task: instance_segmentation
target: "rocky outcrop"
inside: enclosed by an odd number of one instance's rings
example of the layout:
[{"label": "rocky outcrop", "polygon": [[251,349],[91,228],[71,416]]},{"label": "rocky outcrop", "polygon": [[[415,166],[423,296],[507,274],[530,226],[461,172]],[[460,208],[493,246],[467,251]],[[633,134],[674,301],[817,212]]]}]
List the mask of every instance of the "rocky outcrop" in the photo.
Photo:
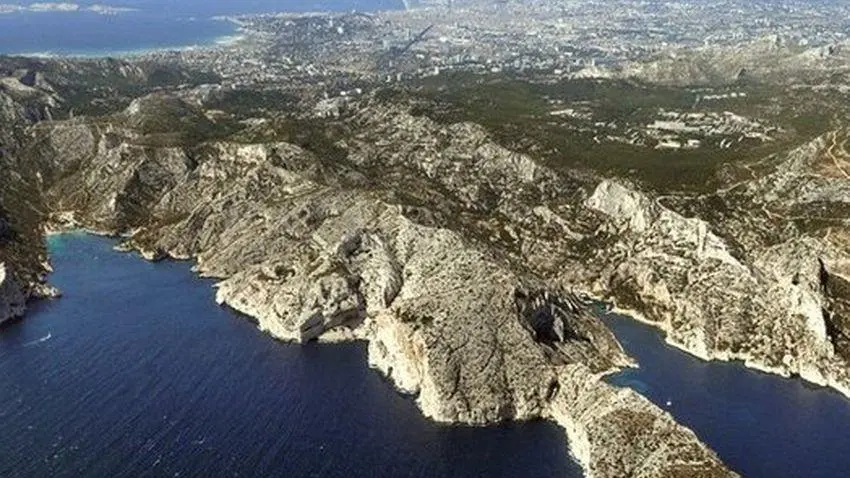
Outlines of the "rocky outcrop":
[{"label": "rocky outcrop", "polygon": [[586,201],[587,206],[604,214],[621,237],[607,270],[595,286],[622,307],[635,312],[667,332],[667,341],[706,360],[742,360],[750,367],[787,376],[797,375],[818,384],[831,386],[850,395],[850,368],[846,358],[837,352],[833,338],[842,336],[829,304],[846,299],[829,297],[824,284],[829,282],[829,264],[846,264],[845,252],[827,244],[818,238],[792,235],[776,244],[756,243],[746,236],[736,235],[747,242],[744,255],[736,252],[735,229],[725,231],[727,238],[722,238],[713,232],[717,227],[701,219],[685,217],[661,205],[644,194],[621,183],[604,181]]},{"label": "rocky outcrop", "polygon": [[600,381],[582,365],[570,365],[561,370],[558,379],[559,386],[550,404],[549,415],[567,430],[573,455],[584,465],[587,478],[631,476],[650,478],[728,477],[732,475],[713,452],[700,442],[693,432],[679,424],[667,413],[660,410],[633,390],[617,388]]},{"label": "rocky outcrop", "polygon": [[0,324],[11,319],[22,316],[25,311],[25,298],[19,286],[13,277],[7,271],[5,264],[0,263]]}]

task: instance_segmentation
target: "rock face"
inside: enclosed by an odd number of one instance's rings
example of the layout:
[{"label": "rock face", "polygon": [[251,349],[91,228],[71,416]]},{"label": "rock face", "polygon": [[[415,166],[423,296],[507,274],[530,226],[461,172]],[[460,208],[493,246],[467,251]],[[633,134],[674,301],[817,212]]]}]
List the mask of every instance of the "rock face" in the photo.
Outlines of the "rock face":
[{"label": "rock face", "polygon": [[[623,184],[607,181],[600,184],[586,202],[587,206],[606,215],[619,237],[612,259],[596,286],[619,304],[637,312],[666,331],[668,341],[704,359],[743,360],[748,366],[786,376],[798,375],[814,383],[831,386],[850,396],[850,356],[847,352],[846,290],[847,224],[844,206],[850,197],[850,181],[845,177],[830,177],[818,171],[819,165],[835,159],[824,138],[788,154],[774,165],[775,171],[756,180],[745,181],[713,198],[712,209],[723,211],[723,221],[713,223],[683,216]],[[816,219],[815,209],[827,207],[831,214],[829,224],[814,227],[795,218]]]},{"label": "rock face", "polygon": [[0,263],[0,324],[13,318],[22,316],[25,311],[25,304],[26,300],[19,286],[11,275],[7,271],[5,264]]},{"label": "rock face", "polygon": [[630,389],[619,389],[600,381],[582,365],[570,365],[560,371],[559,382],[561,386],[551,402],[550,411],[552,418],[567,430],[574,456],[585,466],[587,478],[631,476],[650,478],[728,477],[730,473],[713,453],[702,444],[693,432],[679,424],[667,413],[659,410],[645,398]]},{"label": "rock face", "polygon": [[0,322],[22,315],[28,299],[55,295],[59,293],[44,284],[44,278],[48,270],[42,236],[43,218],[41,212],[41,199],[34,181],[34,172],[30,164],[19,162],[18,154],[24,140],[24,130],[27,124],[49,117],[57,101],[51,89],[44,89],[43,81],[28,85],[15,76],[6,76],[0,67]]},{"label": "rock face", "polygon": [[[495,145],[481,128],[468,124],[442,126],[394,108],[368,107],[344,121],[355,132],[322,154],[284,141],[253,142],[218,140],[187,144],[159,131],[141,131],[151,123],[143,117],[148,99],[136,101],[126,111],[106,121],[73,120],[34,127],[30,159],[40,165],[44,200],[54,226],[68,225],[130,235],[124,247],[138,249],[146,258],[195,258],[199,273],[220,279],[216,300],[256,319],[261,329],[287,341],[366,339],[370,364],[390,378],[401,391],[413,395],[424,414],[438,421],[484,424],[513,419],[553,418],[565,427],[592,476],[621,476],[620,471],[671,477],[683,469],[698,476],[735,476],[696,438],[647,401],[600,383],[602,375],[632,363],[608,329],[588,310],[582,297],[561,287],[569,283],[544,281],[522,258],[544,256],[523,246],[524,225],[552,229],[553,244],[564,248],[586,239],[581,232],[562,233],[569,227],[557,202],[576,195],[576,183],[524,156]],[[168,101],[175,112],[195,107]],[[609,414],[594,414],[593,403]],[[647,451],[665,442],[658,454]],[[674,431],[669,443],[662,433]]]}]

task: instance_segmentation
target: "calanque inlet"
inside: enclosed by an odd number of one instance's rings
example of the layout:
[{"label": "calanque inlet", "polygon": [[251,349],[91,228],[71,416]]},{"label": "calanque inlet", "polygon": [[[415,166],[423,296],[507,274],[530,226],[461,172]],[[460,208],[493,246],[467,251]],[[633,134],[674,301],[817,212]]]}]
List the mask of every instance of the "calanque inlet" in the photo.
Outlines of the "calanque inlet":
[{"label": "calanque inlet", "polygon": [[[384,80],[390,66],[376,60],[375,70],[347,77],[339,57],[329,57],[325,82],[299,78],[272,85],[235,81],[218,66],[169,55],[125,60],[0,58],[0,322],[23,318],[31,301],[60,295],[50,284],[45,235],[78,230],[121,238],[121,250],[139,252],[146,260],[191,260],[199,276],[216,280],[216,301],[255,320],[261,330],[285,342],[367,342],[368,362],[433,421],[477,425],[541,419],[554,421],[566,431],[571,452],[589,477],[738,477],[696,434],[635,390],[609,384],[604,377],[636,364],[592,307],[604,301],[664,331],[667,342],[704,360],[741,361],[748,367],[825,386],[850,397],[850,284],[848,280],[850,177],[845,172],[847,131],[839,119],[812,135],[786,125],[767,146],[741,142],[738,161],[684,162],[683,168],[713,168],[661,177],[649,156],[669,154],[646,146],[598,145],[582,135],[565,139],[548,128],[563,114],[517,112],[511,95],[529,94],[528,104],[561,92],[585,91],[581,102],[604,106],[611,96],[648,98],[642,108],[655,114],[681,95],[693,95],[688,79],[663,78],[665,62],[636,65],[595,78],[571,78],[555,84],[488,73],[484,82],[461,74],[398,85]],[[716,81],[715,88],[783,89],[793,110],[792,77],[754,69],[761,77],[743,85],[737,74]],[[333,21],[370,31],[354,13],[293,16],[289,29]],[[794,62],[796,51],[771,50],[794,75],[831,75],[830,64]],[[320,56],[281,41],[252,47],[269,57],[285,49],[295,60]],[[635,163],[602,166],[590,154],[607,157],[618,152]],[[748,105],[767,116],[786,106]],[[581,150],[575,163],[552,159],[572,156],[566,148]]]}]

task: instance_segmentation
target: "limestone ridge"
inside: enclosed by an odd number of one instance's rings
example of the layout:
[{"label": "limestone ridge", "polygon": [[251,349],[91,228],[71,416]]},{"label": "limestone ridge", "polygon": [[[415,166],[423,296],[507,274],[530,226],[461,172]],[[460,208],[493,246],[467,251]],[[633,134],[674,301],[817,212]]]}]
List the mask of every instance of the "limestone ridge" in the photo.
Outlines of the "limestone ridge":
[{"label": "limestone ridge", "polygon": [[[522,262],[517,225],[529,219],[559,224],[552,201],[569,194],[573,183],[525,156],[495,145],[481,128],[471,124],[439,125],[396,108],[370,105],[345,121],[356,131],[345,144],[346,157],[322,156],[290,143],[275,141],[257,143],[223,140],[187,144],[159,132],[140,132],[138,117],[152,96],[106,121],[72,120],[34,126],[28,156],[40,164],[44,202],[53,228],[74,227],[130,235],[124,247],[138,249],[146,258],[195,258],[199,273],[220,279],[216,300],[256,319],[260,328],[285,341],[366,339],[370,364],[388,377],[399,390],[413,395],[424,414],[438,421],[484,424],[513,419],[551,418],[564,426],[577,446],[576,453],[592,476],[620,476],[620,471],[664,478],[685,469],[692,476],[734,476],[698,439],[636,393],[601,384],[601,375],[631,363],[609,330],[585,306],[580,296],[548,282]],[[576,413],[577,407],[590,401],[610,414]],[[658,453],[650,452],[672,429],[678,434]],[[631,457],[614,467],[609,463],[616,454]],[[690,457],[684,463],[673,451],[687,448]],[[558,235],[568,241],[582,241],[581,234]],[[174,111],[194,108],[187,103],[170,108]]]},{"label": "limestone ridge", "polygon": [[827,76],[848,61],[848,41],[814,47],[803,47],[779,35],[771,34],[736,45],[688,47],[666,51],[651,58],[627,64],[620,71],[602,72],[614,76],[638,79],[652,83],[685,86],[739,83],[743,81],[770,81],[787,83],[813,81]]},{"label": "limestone ridge", "polygon": [[58,291],[46,285],[45,280],[49,267],[42,239],[42,207],[36,184],[37,178],[29,164],[20,161],[19,152],[25,140],[24,128],[28,124],[49,118],[58,100],[54,90],[45,81],[42,75],[25,69],[7,71],[0,67],[0,323],[25,313],[26,302],[30,299],[57,295]]},{"label": "limestone ridge", "polygon": [[599,380],[581,364],[572,364],[559,370],[559,383],[561,387],[551,403],[550,412],[553,419],[565,428],[570,439],[570,448],[577,459],[583,464],[588,478],[633,476],[667,478],[718,477],[735,476],[718,459],[707,459],[707,451],[692,431],[679,424],[667,413],[661,411],[645,398],[631,390],[614,387]]},{"label": "limestone ridge", "polygon": [[[687,218],[621,183],[603,181],[585,204],[605,214],[619,233],[617,261],[610,264],[595,288],[609,291],[608,297],[666,331],[668,342],[704,359],[741,360],[751,367],[786,376],[796,375],[818,384],[828,385],[850,396],[846,313],[847,291],[842,273],[847,262],[845,232],[837,227],[825,236],[801,230],[786,211],[819,201],[844,201],[847,196],[847,183],[810,174],[823,146],[821,140],[793,152],[776,164],[776,173],[738,185],[721,194],[725,201],[744,205],[744,210],[726,212],[724,238],[712,232],[721,229],[701,219]],[[760,208],[764,211],[754,216],[751,210]]]}]

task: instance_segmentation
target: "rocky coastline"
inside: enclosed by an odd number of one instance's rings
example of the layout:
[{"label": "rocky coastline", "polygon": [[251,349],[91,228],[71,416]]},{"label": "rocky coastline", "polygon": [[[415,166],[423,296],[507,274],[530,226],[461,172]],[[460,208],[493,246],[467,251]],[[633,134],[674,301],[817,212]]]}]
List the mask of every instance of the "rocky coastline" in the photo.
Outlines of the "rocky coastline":
[{"label": "rocky coastline", "polygon": [[[312,106],[296,106],[286,116],[230,120],[207,87],[158,90],[132,98],[125,107],[103,115],[52,120],[44,108],[57,104],[56,92],[43,77],[38,85],[11,94],[0,91],[5,117],[14,119],[15,130],[4,134],[0,178],[15,187],[1,191],[0,318],[22,315],[26,300],[55,293],[44,285],[48,268],[42,235],[72,228],[123,237],[122,250],[137,250],[147,261],[171,258],[195,261],[198,274],[218,280],[216,301],[256,320],[258,327],[279,339],[293,342],[360,340],[368,342],[368,363],[415,400],[424,415],[438,421],[484,425],[507,420],[551,419],[567,430],[572,451],[590,476],[736,476],[692,432],[633,391],[606,385],[603,375],[633,364],[607,327],[589,311],[587,294],[617,305],[665,332],[668,342],[706,360],[743,360],[747,366],[830,386],[847,394],[850,382],[850,330],[847,271],[850,235],[840,222],[825,229],[801,220],[828,206],[835,208],[850,196],[850,180],[840,171],[844,131],[835,131],[757,165],[733,172],[723,189],[691,194],[661,194],[621,176],[554,167],[526,150],[508,147],[484,126],[471,121],[439,121],[404,103],[372,95],[349,100],[331,118]],[[142,77],[145,71],[119,66],[126,76]]]},{"label": "rocky coastline", "polygon": [[[152,94],[105,121],[68,120],[35,124],[17,157],[38,164],[38,190],[45,210],[40,231],[78,228],[125,236],[124,249],[136,249],[147,259],[194,259],[199,274],[219,279],[216,300],[255,319],[261,329],[282,340],[367,340],[370,365],[388,377],[400,391],[412,395],[425,415],[437,421],[483,425],[509,420],[551,419],[565,427],[589,476],[604,477],[638,472],[642,476],[735,476],[696,436],[633,391],[616,389],[601,382],[603,375],[632,363],[608,329],[589,311],[583,297],[518,264],[515,248],[491,245],[493,234],[507,235],[527,216],[551,225],[552,215],[537,214],[570,183],[530,158],[496,145],[481,128],[471,124],[440,125],[397,108],[369,107],[349,120],[362,134],[347,146],[346,160],[334,160],[288,142],[209,141],[198,145],[150,144],[152,138],[139,130],[143,115],[165,102],[183,114],[196,108],[178,99]],[[371,171],[383,170],[383,181],[375,184]],[[494,215],[504,222],[488,223],[483,218]],[[396,149],[407,141],[409,150]]]},{"label": "rocky coastline", "polygon": [[[522,336],[527,332],[510,312],[516,305],[517,290],[511,288],[512,278],[496,293],[514,298],[504,302],[476,302],[481,317],[492,317],[509,329],[495,332],[505,344],[500,344],[455,343],[458,335],[432,337],[425,326],[439,311],[434,297],[408,296],[407,290],[431,289],[417,282],[426,278],[410,277],[391,306],[370,313],[360,322],[345,312],[345,301],[333,300],[340,289],[320,284],[321,291],[288,290],[274,273],[267,268],[226,278],[219,285],[216,300],[257,320],[258,326],[280,340],[295,342],[314,339],[329,341],[365,340],[368,344],[368,363],[392,382],[398,391],[414,398],[424,416],[439,422],[486,425],[508,420],[551,419],[567,432],[571,453],[584,469],[587,477],[606,477],[633,474],[650,477],[697,476],[736,477],[692,431],[676,423],[674,418],[632,390],[613,387],[602,380],[603,375],[632,364],[612,337],[603,337],[618,362],[600,368],[601,357],[591,357],[590,365],[561,363],[566,357],[558,357],[552,365],[553,351],[539,344],[542,352],[539,356]],[[324,310],[295,328],[285,326],[287,319],[276,306],[278,294],[291,294],[301,297],[302,302],[321,303]],[[555,309],[557,300],[581,301],[571,294],[556,298],[543,291],[530,305],[538,314],[541,307]],[[141,254],[146,257],[172,256],[168,251],[141,249]],[[331,327],[314,338],[311,324],[320,316],[320,328]],[[598,320],[585,310],[575,309],[578,320]],[[555,346],[558,353],[569,354],[573,345],[566,342]],[[458,349],[472,347],[471,353],[453,361]],[[481,368],[481,354],[496,354],[496,362],[489,355]],[[442,376],[450,365],[452,385]],[[511,393],[493,386],[510,377],[504,385]],[[200,263],[197,271],[202,275],[211,275]],[[498,373],[493,376],[488,363],[493,363]],[[464,374],[466,366],[475,368],[471,375]],[[341,310],[348,318],[338,324]],[[465,334],[475,342],[475,331]],[[594,325],[600,335],[607,332]],[[410,320],[419,310],[420,318]],[[377,290],[385,298],[386,289]],[[412,235],[424,235],[422,229]],[[313,294],[322,294],[316,301]]]},{"label": "rocky coastline", "polygon": [[[612,265],[596,289],[622,289],[619,294],[608,294],[604,297],[625,308],[628,314],[665,332],[667,342],[704,360],[741,361],[746,367],[787,377],[799,377],[817,385],[828,386],[850,397],[850,386],[846,355],[838,346],[837,340],[844,332],[834,324],[841,323],[841,300],[831,300],[824,285],[833,266],[842,266],[847,253],[819,239],[790,235],[786,243],[768,246],[750,245],[746,253],[754,258],[750,263],[722,238],[712,233],[712,226],[704,221],[686,218],[658,204],[642,194],[617,183],[603,182],[586,202],[610,217],[625,239],[619,245],[625,252],[625,260]],[[779,169],[787,170],[788,164],[780,162]],[[800,151],[790,154],[797,159]]]}]

